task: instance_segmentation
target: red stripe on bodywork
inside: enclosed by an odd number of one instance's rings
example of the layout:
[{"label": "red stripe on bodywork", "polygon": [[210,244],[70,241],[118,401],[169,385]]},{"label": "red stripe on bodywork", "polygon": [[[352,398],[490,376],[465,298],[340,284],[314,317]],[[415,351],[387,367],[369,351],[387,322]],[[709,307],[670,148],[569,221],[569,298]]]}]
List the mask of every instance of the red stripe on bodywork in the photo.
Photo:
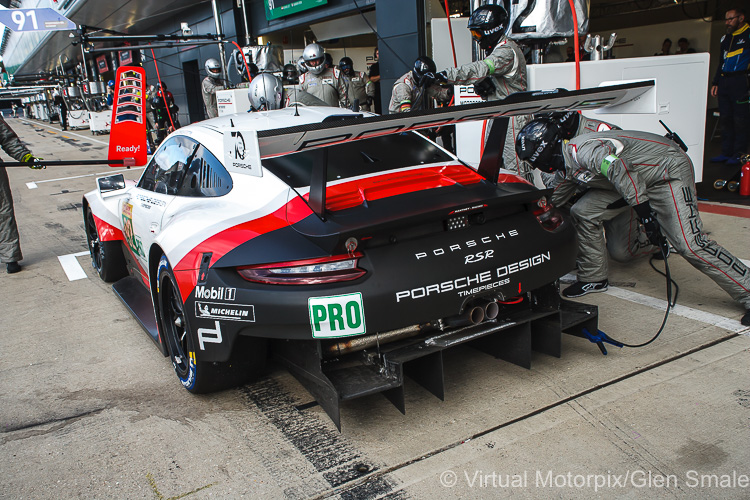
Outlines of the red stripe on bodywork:
[{"label": "red stripe on bodywork", "polygon": [[222,231],[206,239],[193,249],[174,267],[175,275],[183,299],[186,300],[196,285],[197,275],[194,271],[199,269],[202,254],[206,252],[212,252],[211,265],[217,261],[227,253],[242,244],[264,234],[297,222],[313,213],[304,201],[298,197],[294,197],[290,202],[268,215],[242,223]]},{"label": "red stripe on bodywork", "polygon": [[[448,165],[450,166],[429,167],[412,171],[404,171],[360,179],[328,187],[326,193],[326,208],[332,211],[358,206],[365,200],[376,200],[407,193],[446,186],[474,184],[484,180],[477,172],[462,165]],[[194,248],[173,267],[178,285],[183,299],[187,299],[197,283],[197,274],[203,253],[212,252],[211,265],[233,249],[259,236],[295,223],[314,214],[304,200],[295,196],[292,200],[272,213],[256,219],[242,223],[222,231],[206,239]],[[524,178],[514,174],[499,174],[498,183],[529,183]]]},{"label": "red stripe on bodywork", "polygon": [[96,227],[99,237],[100,242],[109,241],[115,241],[120,240],[124,241],[124,237],[122,231],[99,218],[97,216],[92,214]]},{"label": "red stripe on bodywork", "polygon": [[[477,183],[483,179],[477,172],[462,165],[447,165],[449,166],[432,167],[409,171],[396,172],[347,182],[327,187],[326,194],[326,208],[332,211],[341,210],[357,206],[367,201],[372,201],[408,193],[430,189],[455,185],[468,185]],[[306,200],[310,195],[305,195]]]}]

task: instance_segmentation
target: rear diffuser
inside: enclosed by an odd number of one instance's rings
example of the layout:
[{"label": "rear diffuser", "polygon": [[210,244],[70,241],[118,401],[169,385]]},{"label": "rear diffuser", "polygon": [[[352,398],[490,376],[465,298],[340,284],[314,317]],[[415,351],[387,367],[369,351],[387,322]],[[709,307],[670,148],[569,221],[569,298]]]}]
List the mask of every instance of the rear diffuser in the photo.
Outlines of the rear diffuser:
[{"label": "rear diffuser", "polygon": [[583,329],[596,332],[598,324],[598,307],[565,300],[559,296],[559,285],[553,284],[530,292],[522,305],[504,307],[497,318],[474,325],[438,330],[412,338],[383,345],[378,349],[368,349],[333,359],[324,359],[321,341],[297,340],[278,341],[273,349],[275,355],[310,393],[329,416],[340,431],[341,427],[340,402],[381,393],[405,415],[404,375],[409,377],[440,399],[444,399],[443,351],[464,344],[474,347],[495,357],[529,369],[533,351],[557,357],[561,356],[562,332],[585,338]]}]

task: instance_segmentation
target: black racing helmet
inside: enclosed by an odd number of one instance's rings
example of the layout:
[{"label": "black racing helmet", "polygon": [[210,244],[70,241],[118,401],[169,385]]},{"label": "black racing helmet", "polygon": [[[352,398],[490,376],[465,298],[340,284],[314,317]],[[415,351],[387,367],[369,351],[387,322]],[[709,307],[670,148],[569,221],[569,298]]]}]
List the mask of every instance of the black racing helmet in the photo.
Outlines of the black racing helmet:
[{"label": "black racing helmet", "polygon": [[580,113],[576,111],[565,111],[561,112],[552,112],[535,115],[534,118],[549,118],[556,121],[560,125],[562,139],[569,140],[571,139],[576,135],[580,121]]},{"label": "black racing helmet", "polygon": [[435,62],[430,58],[426,56],[420,56],[415,62],[412,71],[412,75],[418,86],[422,87],[430,80],[434,80],[436,71],[437,71]]},{"label": "black racing helmet", "polygon": [[505,33],[508,23],[508,14],[505,8],[501,5],[485,5],[476,9],[471,15],[468,22],[468,28],[471,32],[472,38],[478,42],[480,47],[484,50],[492,50]]},{"label": "black racing helmet", "polygon": [[296,66],[293,64],[286,64],[283,68],[283,79],[285,83],[292,84],[298,84],[299,78]]},{"label": "black racing helmet", "polygon": [[548,173],[564,169],[564,161],[562,155],[562,131],[558,120],[548,117],[533,120],[521,129],[516,139],[515,148],[519,158],[529,163],[532,167]]},{"label": "black racing helmet", "polygon": [[256,77],[259,73],[259,69],[256,64],[252,63],[248,63],[248,72],[250,76],[251,79]]},{"label": "black racing helmet", "polygon": [[334,65],[332,56],[331,54],[326,52],[324,55],[324,62],[326,67],[329,68],[333,68]]},{"label": "black racing helmet", "polygon": [[347,57],[344,57],[340,59],[339,64],[339,68],[344,74],[348,75],[352,73],[353,71],[353,62],[351,58]]}]

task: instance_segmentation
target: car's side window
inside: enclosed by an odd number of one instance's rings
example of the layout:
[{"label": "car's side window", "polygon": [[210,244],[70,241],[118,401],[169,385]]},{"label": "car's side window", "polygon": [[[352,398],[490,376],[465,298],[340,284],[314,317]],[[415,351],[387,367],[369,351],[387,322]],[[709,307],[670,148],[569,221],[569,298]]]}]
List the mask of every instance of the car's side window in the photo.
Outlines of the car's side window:
[{"label": "car's side window", "polygon": [[198,145],[195,141],[185,137],[178,136],[168,139],[152,158],[139,182],[139,187],[147,190],[165,194],[176,195],[186,173],[189,162],[192,158]]},{"label": "car's side window", "polygon": [[232,178],[223,165],[216,157],[203,146],[199,146],[192,159],[185,175],[178,193],[181,196],[204,197],[214,197],[221,196],[229,192],[233,186]]}]

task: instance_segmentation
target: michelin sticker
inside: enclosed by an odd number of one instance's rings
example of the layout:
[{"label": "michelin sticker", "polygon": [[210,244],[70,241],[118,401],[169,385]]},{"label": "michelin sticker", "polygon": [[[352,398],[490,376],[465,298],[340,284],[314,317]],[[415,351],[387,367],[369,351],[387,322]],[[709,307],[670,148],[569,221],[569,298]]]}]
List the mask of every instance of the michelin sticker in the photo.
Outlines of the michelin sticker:
[{"label": "michelin sticker", "polygon": [[262,177],[261,161],[258,143],[257,132],[252,130],[227,129],[224,133],[224,139],[223,143],[224,153],[224,164],[228,171],[232,172]]},{"label": "michelin sticker", "polygon": [[341,295],[321,297],[309,297],[308,304],[313,338],[333,338],[364,334],[366,330],[365,323],[365,316],[361,292]]},{"label": "michelin sticker", "polygon": [[237,321],[254,322],[254,305],[249,305],[229,304],[195,301],[195,314],[197,318],[205,318],[229,320]]}]

